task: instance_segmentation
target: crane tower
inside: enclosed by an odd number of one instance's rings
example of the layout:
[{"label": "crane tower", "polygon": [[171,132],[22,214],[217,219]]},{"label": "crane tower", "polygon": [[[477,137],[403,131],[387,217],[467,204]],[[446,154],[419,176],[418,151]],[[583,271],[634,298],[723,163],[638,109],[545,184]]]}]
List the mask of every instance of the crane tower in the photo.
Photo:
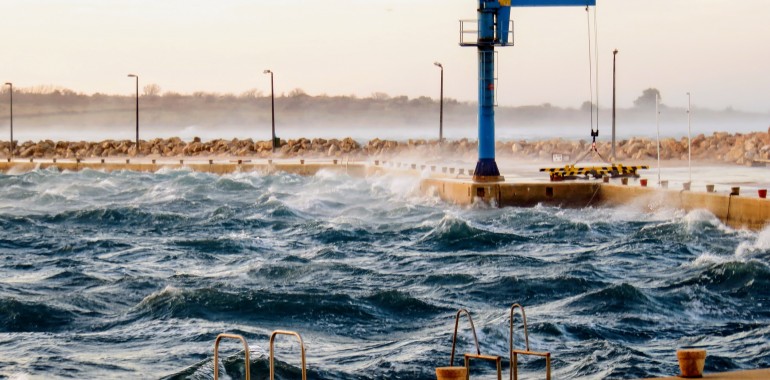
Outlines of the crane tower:
[{"label": "crane tower", "polygon": [[[476,27],[474,31],[470,26],[473,22],[461,21],[461,46],[477,46],[478,54],[478,160],[474,173],[474,181],[499,181],[503,180],[495,160],[494,108],[496,104],[496,95],[495,46],[513,46],[512,29],[510,17],[511,7],[566,6],[595,6],[597,0],[478,0]],[[476,34],[476,39],[467,42],[463,39],[469,34]]]}]

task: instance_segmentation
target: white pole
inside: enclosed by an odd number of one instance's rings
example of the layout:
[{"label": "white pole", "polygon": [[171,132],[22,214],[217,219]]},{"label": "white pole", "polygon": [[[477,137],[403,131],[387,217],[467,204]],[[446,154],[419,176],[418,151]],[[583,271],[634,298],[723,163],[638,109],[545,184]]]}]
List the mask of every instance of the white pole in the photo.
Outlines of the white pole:
[{"label": "white pole", "polygon": [[688,108],[687,112],[688,116],[688,164],[689,180],[690,184],[692,181],[691,166],[691,111],[691,96],[690,92],[687,92],[688,98]]},{"label": "white pole", "polygon": [[659,118],[660,113],[659,110],[659,96],[656,92],[656,131],[657,149],[658,171],[658,184],[661,185],[661,173],[660,152],[660,147]]}]

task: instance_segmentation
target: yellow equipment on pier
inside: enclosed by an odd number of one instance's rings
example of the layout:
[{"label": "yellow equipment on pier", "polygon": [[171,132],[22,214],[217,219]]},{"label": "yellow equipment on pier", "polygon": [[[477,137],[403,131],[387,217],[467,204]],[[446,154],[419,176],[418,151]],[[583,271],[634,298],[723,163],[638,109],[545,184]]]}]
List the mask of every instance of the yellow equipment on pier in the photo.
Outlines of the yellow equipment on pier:
[{"label": "yellow equipment on pier", "polygon": [[580,167],[573,165],[568,165],[558,168],[541,168],[540,171],[549,173],[552,180],[574,179],[581,176],[585,177],[592,176],[595,178],[599,178],[603,176],[620,177],[638,177],[637,170],[649,169],[649,166],[645,165],[626,166],[621,164],[613,164],[606,166],[586,166]]}]

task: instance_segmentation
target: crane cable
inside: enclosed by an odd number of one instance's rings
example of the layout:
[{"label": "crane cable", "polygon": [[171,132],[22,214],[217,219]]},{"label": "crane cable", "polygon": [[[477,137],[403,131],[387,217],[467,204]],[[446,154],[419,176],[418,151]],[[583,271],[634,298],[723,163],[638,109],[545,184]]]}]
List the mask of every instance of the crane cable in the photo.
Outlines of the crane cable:
[{"label": "crane cable", "polygon": [[586,10],[587,24],[588,48],[589,78],[589,95],[590,121],[591,135],[594,136],[594,120],[593,116],[594,104],[594,90],[593,83],[594,85],[593,74],[593,65],[591,37],[591,24],[589,7],[586,5],[585,12]]},{"label": "crane cable", "polygon": [[[596,139],[599,135],[599,83],[598,36],[598,20],[596,6],[594,6],[594,21],[593,33],[594,42],[592,50],[591,33],[591,20],[589,6],[586,6],[587,33],[588,41],[589,80],[589,89],[590,125],[592,141],[591,148],[577,159],[575,163],[582,161],[588,154],[593,153],[597,155],[606,163],[611,163],[601,155],[596,147]],[[596,117],[594,120],[594,94],[596,101]],[[596,68],[596,76],[594,76],[594,59]]]}]

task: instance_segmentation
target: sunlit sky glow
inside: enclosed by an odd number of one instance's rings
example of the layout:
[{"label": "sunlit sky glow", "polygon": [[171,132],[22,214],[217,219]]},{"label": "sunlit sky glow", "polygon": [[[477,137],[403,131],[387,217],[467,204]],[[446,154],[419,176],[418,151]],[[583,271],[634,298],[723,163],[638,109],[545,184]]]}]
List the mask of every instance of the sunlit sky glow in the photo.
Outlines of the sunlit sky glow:
[{"label": "sunlit sky glow", "polygon": [[[438,60],[445,65],[446,96],[465,101],[476,100],[476,55],[474,49],[458,47],[459,19],[475,19],[475,0],[161,0],[7,0],[0,2],[3,61],[0,67],[0,81],[12,81],[18,87],[53,84],[88,93],[131,94],[134,84],[125,74],[138,73],[142,84],[156,83],[165,91],[188,93],[198,91],[241,93],[253,88],[269,92],[269,78],[261,72],[268,67],[275,72],[276,92],[288,92],[298,87],[310,94],[370,96],[374,91],[397,95],[438,97]],[[612,50],[618,48],[618,104],[628,108],[646,87],[660,88],[664,103],[674,106],[686,105],[688,90],[697,106],[720,109],[730,106],[742,110],[770,113],[770,21],[770,3],[766,0],[598,0],[601,106],[610,106]],[[577,108],[589,95],[586,11],[582,8],[530,8],[513,10],[516,46],[499,49],[499,100],[501,105],[550,104]]]}]

